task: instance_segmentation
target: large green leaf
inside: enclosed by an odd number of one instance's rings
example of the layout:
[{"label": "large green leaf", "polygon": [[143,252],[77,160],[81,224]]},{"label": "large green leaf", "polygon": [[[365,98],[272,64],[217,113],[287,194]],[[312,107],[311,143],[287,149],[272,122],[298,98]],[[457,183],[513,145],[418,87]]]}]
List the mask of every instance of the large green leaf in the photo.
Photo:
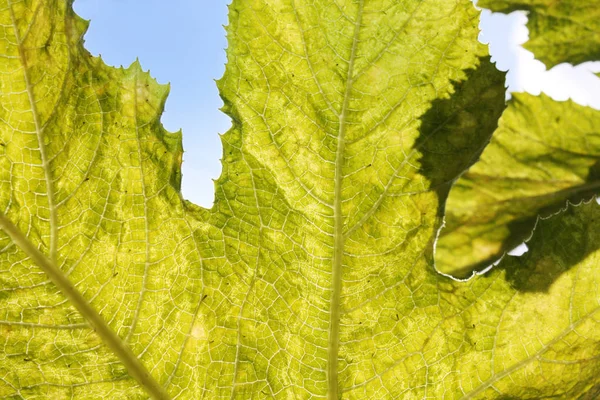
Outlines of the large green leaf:
[{"label": "large green leaf", "polygon": [[[75,16],[67,0],[0,0],[0,105],[0,225],[8,235],[0,234],[0,396],[7,398],[183,398],[533,398],[547,396],[577,397],[597,384],[598,329],[594,319],[598,304],[593,269],[598,263],[595,206],[587,206],[539,227],[540,251],[468,283],[451,281],[433,269],[433,247],[450,184],[480,156],[504,107],[503,75],[490,64],[485,47],[477,42],[478,13],[468,0],[376,0],[234,0],[230,8],[228,65],[219,86],[234,126],[223,138],[223,172],[216,184],[216,202],[210,211],[183,201],[180,195],[181,135],[165,132],[159,121],[167,90],[150,79],[136,62],[127,70],[110,68],[83,50],[82,37],[86,24]],[[560,252],[566,237],[571,244],[568,252]]]},{"label": "large green leaf", "polygon": [[576,204],[583,199],[589,199],[600,192],[600,111],[578,105],[571,102],[556,102],[545,96],[537,97],[525,94],[514,94],[489,145],[482,154],[481,159],[462,176],[453,187],[446,205],[445,226],[441,231],[436,250],[436,267],[442,272],[463,277],[475,270],[484,269],[512,249],[530,237],[538,218],[553,215],[565,207],[568,201]]},{"label": "large green leaf", "polygon": [[528,12],[529,41],[523,46],[533,52],[536,58],[540,60],[549,68],[564,62],[578,64],[588,61],[595,61],[600,59],[600,0],[478,0],[477,5],[497,12],[508,13],[518,10],[523,10]]}]

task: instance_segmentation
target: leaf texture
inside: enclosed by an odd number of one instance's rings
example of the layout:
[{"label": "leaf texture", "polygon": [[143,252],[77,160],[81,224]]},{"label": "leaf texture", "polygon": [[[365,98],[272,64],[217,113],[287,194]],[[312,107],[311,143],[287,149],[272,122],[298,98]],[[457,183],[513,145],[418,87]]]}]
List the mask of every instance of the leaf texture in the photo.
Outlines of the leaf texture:
[{"label": "leaf texture", "polygon": [[600,60],[600,0],[478,0],[478,6],[490,9],[495,12],[509,13],[518,10],[527,11],[528,15],[529,41],[523,46],[534,53],[535,57],[541,61],[549,68],[564,62],[576,65],[588,61]]},{"label": "leaf texture", "polygon": [[[159,121],[168,89],[155,83],[136,63],[126,70],[109,68],[82,49],[82,36],[87,24],[74,15],[69,1],[5,1],[0,2],[1,39],[0,78],[0,209],[14,221],[29,240],[56,262],[72,282],[152,371],[160,370],[163,383],[172,377],[187,334],[187,328],[202,297],[200,270],[187,267],[199,259],[188,222],[184,221],[179,189],[181,153],[181,135],[164,132]],[[40,270],[2,234],[0,241],[0,396],[14,398],[139,398],[144,394],[115,356],[102,345],[102,340]],[[185,263],[186,273],[179,270]]]},{"label": "leaf texture", "polygon": [[[216,202],[210,211],[180,199],[181,135],[165,132],[159,121],[168,89],[155,83],[137,62],[127,69],[109,68],[81,47],[86,24],[74,15],[68,0],[0,0],[0,97],[0,209],[60,269],[173,398],[280,398],[534,398],[542,396],[577,396],[594,391],[597,346],[595,278],[580,279],[597,265],[596,206],[587,205],[540,225],[540,250],[517,262],[506,260],[501,268],[467,283],[451,281],[433,269],[433,247],[451,185],[480,156],[504,108],[504,75],[491,66],[486,48],[477,42],[478,13],[469,0],[376,1],[234,0],[230,7],[228,62],[225,75],[218,84],[234,127],[223,136],[223,173],[216,183]],[[0,233],[0,396],[6,398],[147,398],[147,389],[129,376],[121,361],[18,245]],[[568,253],[560,251],[565,238],[572,242]],[[555,275],[541,273],[548,263]]]},{"label": "leaf texture", "polygon": [[514,94],[489,145],[482,154],[481,159],[458,180],[450,193],[446,206],[445,227],[441,230],[436,249],[436,267],[442,272],[462,277],[487,267],[531,236],[539,218],[545,218],[557,213],[569,202],[576,203],[600,193],[600,111],[578,105],[572,102],[557,102],[544,95],[538,97],[526,94]]},{"label": "leaf texture", "polygon": [[463,356],[456,356],[461,361],[455,366],[463,374],[471,373],[471,384],[465,387],[464,399],[512,398],[525,399],[553,398],[566,399],[591,399],[597,395],[599,386],[597,371],[598,365],[599,319],[598,267],[600,263],[600,239],[597,225],[600,218],[600,207],[594,202],[576,207],[572,206],[556,217],[540,221],[530,244],[530,251],[521,257],[506,257],[499,266],[483,276],[478,276],[454,292],[452,296],[440,296],[451,304],[451,298],[460,302],[454,318],[446,318],[445,323],[459,320],[466,325],[461,332],[451,332],[463,349],[473,347]]}]

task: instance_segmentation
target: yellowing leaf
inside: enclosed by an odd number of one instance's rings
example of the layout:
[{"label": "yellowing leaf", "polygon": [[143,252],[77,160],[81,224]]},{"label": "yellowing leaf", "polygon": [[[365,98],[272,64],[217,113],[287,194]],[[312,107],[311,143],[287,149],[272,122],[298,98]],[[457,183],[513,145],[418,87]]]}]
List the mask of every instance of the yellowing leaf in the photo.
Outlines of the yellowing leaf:
[{"label": "yellowing leaf", "polygon": [[440,303],[454,304],[456,308],[445,313],[441,326],[464,326],[461,332],[453,332],[456,352],[451,354],[453,371],[462,378],[463,395],[447,398],[478,399],[533,399],[548,397],[567,399],[590,399],[596,397],[600,383],[596,371],[599,366],[598,349],[600,338],[597,327],[600,308],[598,291],[600,256],[600,235],[596,225],[600,219],[600,207],[594,202],[577,207],[570,206],[568,210],[557,217],[540,221],[530,244],[530,251],[521,257],[508,257],[488,274],[474,278],[465,285],[441,285]]},{"label": "yellowing leaf", "polygon": [[568,202],[577,203],[584,199],[589,199],[600,192],[600,111],[568,102],[556,102],[545,96],[537,97],[525,94],[514,94],[489,145],[482,154],[481,159],[460,178],[452,189],[446,205],[445,226],[441,231],[436,250],[436,267],[442,272],[463,277],[475,270],[484,269],[502,256],[530,237],[539,217],[549,217],[564,208]]},{"label": "yellowing leaf", "polygon": [[[470,1],[422,0],[235,0],[231,3],[227,71],[218,84],[234,127],[223,136],[223,173],[217,182],[215,206],[208,211],[180,199],[181,135],[165,132],[159,121],[167,89],[157,84],[135,63],[127,69],[109,68],[82,48],[84,25],[66,0],[0,0],[0,228],[0,397],[13,398],[91,399],[308,398],[529,398],[555,396],[573,398],[597,390],[596,360],[598,333],[594,321],[598,300],[593,269],[597,262],[596,206],[585,206],[540,227],[541,249],[517,265],[508,260],[496,271],[467,283],[453,281],[434,271],[433,248],[451,184],[476,161],[495,130],[504,106],[504,75],[491,66],[485,47],[478,43],[478,13]],[[566,238],[572,242],[568,253],[559,251]]]},{"label": "yellowing leaf", "polygon": [[[0,114],[0,209],[13,220],[33,244],[50,257],[74,285],[152,372],[160,368],[163,384],[171,375],[188,331],[183,329],[201,298],[200,270],[188,268],[185,274],[177,269],[187,259],[199,260],[189,226],[184,219],[179,190],[181,150],[181,135],[164,132],[159,121],[168,89],[158,85],[135,63],[126,70],[106,67],[101,60],[91,57],[81,46],[86,23],[75,17],[67,1],[1,1]],[[91,398],[106,397],[135,398],[143,395],[143,389],[133,381],[118,358],[103,345],[103,336],[93,332],[74,306],[4,234],[0,238],[0,333],[2,352],[0,356],[0,397],[34,398]]]}]

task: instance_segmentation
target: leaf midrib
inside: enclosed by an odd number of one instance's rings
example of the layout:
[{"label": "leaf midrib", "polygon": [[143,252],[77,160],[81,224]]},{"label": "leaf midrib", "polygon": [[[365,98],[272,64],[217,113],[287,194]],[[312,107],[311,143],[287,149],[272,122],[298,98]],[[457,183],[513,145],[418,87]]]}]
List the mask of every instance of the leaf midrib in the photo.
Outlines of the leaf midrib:
[{"label": "leaf midrib", "polygon": [[33,119],[35,128],[46,186],[46,195],[48,200],[50,233],[49,254],[50,259],[55,262],[57,253],[57,240],[58,230],[56,204],[54,197],[54,191],[49,161],[43,136],[43,128],[41,122],[29,73],[29,69],[27,59],[23,45],[22,39],[19,33],[16,17],[13,8],[12,0],[7,0],[10,15],[20,60],[23,70],[23,75],[26,86],[26,90],[31,109]]},{"label": "leaf midrib", "polygon": [[124,365],[128,372],[153,399],[162,400],[169,400],[170,398],[165,388],[158,383],[139,359],[107,323],[94,307],[90,304],[54,261],[44,255],[4,214],[0,211],[0,227],[25,254],[45,273],[61,292],[88,322],[90,326],[103,342],[119,359]]},{"label": "leaf midrib", "polygon": [[343,170],[345,155],[345,145],[346,121],[350,97],[354,81],[353,72],[364,5],[364,0],[360,0],[358,6],[354,29],[353,39],[346,80],[346,85],[342,107],[339,117],[339,126],[335,164],[334,213],[334,250],[332,262],[332,295],[330,303],[330,313],[328,351],[328,367],[327,371],[328,389],[328,400],[338,400],[339,385],[338,378],[339,339],[342,281],[343,259],[345,239],[344,230],[344,219],[342,211],[342,196]]}]

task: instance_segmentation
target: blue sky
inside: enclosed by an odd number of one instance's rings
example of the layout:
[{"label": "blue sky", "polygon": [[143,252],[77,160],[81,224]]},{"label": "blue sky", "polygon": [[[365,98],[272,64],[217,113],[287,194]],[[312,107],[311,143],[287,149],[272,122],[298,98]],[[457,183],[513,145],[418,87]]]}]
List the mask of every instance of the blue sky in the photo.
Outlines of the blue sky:
[{"label": "blue sky", "polygon": [[[161,83],[171,82],[171,91],[162,120],[166,128],[172,131],[183,129],[184,140],[183,197],[209,208],[212,204],[214,192],[212,180],[220,175],[221,146],[218,133],[224,133],[230,126],[229,118],[218,110],[222,104],[214,80],[221,77],[224,70],[226,41],[223,27],[227,22],[227,0],[85,0],[76,0],[74,6],[79,15],[92,21],[85,38],[87,49],[94,55],[101,54],[106,63],[114,66],[129,65],[138,57],[144,69],[149,71]],[[489,44],[492,56],[501,70],[509,70],[508,83],[510,91],[526,91],[536,94],[543,91],[558,100],[570,98],[582,104],[600,108],[600,81],[591,71],[600,72],[600,63],[587,63],[575,68],[564,63],[549,71],[528,52],[518,45],[527,40],[526,17],[525,13],[514,13],[508,16],[483,11],[480,40]]]}]

